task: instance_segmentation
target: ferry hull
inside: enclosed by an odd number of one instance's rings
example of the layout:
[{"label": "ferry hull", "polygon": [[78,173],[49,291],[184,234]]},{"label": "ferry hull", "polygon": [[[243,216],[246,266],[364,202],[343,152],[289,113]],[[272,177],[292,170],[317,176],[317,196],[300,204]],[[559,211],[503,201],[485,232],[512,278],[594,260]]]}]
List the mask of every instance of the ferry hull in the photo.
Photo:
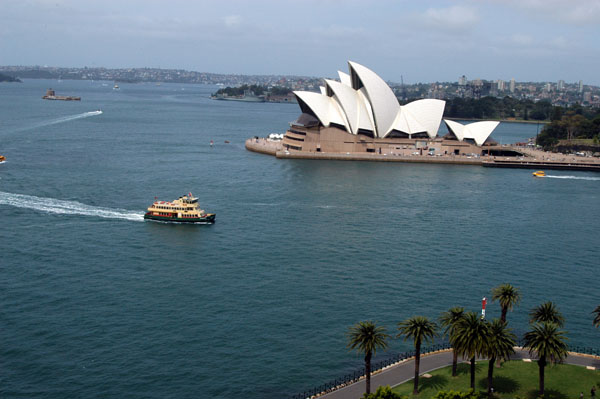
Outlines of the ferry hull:
[{"label": "ferry hull", "polygon": [[211,224],[215,222],[216,214],[208,214],[204,217],[196,218],[183,218],[153,215],[149,213],[144,214],[144,219],[159,221],[164,222],[180,223],[193,224]]}]

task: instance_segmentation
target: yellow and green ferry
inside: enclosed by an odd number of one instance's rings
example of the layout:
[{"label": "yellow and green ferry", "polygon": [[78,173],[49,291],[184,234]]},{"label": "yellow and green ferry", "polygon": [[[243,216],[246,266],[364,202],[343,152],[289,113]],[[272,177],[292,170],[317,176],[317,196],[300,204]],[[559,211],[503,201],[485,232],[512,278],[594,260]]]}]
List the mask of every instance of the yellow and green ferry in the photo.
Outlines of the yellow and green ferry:
[{"label": "yellow and green ferry", "polygon": [[166,222],[186,223],[211,224],[215,222],[215,213],[207,213],[199,207],[198,199],[190,193],[170,202],[166,201],[155,201],[147,210],[144,216],[144,219]]}]

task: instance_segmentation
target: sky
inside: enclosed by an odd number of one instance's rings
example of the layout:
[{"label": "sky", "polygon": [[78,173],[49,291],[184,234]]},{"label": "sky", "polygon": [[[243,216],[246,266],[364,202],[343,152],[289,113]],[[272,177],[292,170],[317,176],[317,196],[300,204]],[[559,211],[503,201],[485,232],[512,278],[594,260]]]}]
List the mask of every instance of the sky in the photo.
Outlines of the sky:
[{"label": "sky", "polygon": [[215,1],[192,0],[0,0],[0,65],[42,65],[66,67],[159,67],[218,73],[296,75],[323,77],[337,77],[337,70],[347,71],[347,61],[352,60],[367,66],[387,81],[411,83],[428,82],[456,82],[461,74],[470,79],[533,81],[564,81],[571,83],[583,80],[585,84],[600,85],[600,0],[458,0],[454,1],[402,0],[226,0]]}]

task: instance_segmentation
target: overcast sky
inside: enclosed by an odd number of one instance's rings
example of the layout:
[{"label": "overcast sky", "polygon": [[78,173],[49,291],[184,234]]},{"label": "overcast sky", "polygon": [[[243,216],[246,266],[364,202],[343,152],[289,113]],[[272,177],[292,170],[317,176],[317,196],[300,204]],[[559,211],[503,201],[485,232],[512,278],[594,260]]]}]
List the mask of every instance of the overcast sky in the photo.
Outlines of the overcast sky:
[{"label": "overcast sky", "polygon": [[368,66],[385,79],[398,82],[402,74],[406,83],[442,81],[456,81],[463,73],[468,79],[509,80],[514,77],[518,81],[566,81],[600,85],[600,0],[460,0],[456,1],[398,0],[243,0],[198,1],[186,0],[0,0],[0,65],[26,65],[178,68],[205,72],[251,74],[292,74],[335,78],[337,69],[347,70],[346,60],[353,60]]}]

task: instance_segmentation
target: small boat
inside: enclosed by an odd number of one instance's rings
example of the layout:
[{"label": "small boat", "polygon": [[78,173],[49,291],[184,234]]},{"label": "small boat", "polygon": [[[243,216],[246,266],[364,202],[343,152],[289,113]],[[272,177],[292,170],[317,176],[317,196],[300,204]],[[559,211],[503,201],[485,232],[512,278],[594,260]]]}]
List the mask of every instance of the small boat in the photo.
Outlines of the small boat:
[{"label": "small boat", "polygon": [[113,90],[119,90],[120,89],[118,85],[116,83],[113,88]]},{"label": "small boat", "polygon": [[533,172],[533,176],[536,177],[544,177],[546,176],[544,171],[535,171],[537,172]]},{"label": "small boat", "polygon": [[229,140],[225,140],[224,143],[228,144],[231,142]]},{"label": "small boat", "polygon": [[189,193],[171,202],[165,201],[155,201],[147,210],[144,216],[144,219],[166,222],[184,223],[211,224],[215,222],[216,213],[207,213],[199,207],[198,199]]},{"label": "small boat", "polygon": [[6,159],[4,156],[0,155],[0,163],[4,163]]}]

